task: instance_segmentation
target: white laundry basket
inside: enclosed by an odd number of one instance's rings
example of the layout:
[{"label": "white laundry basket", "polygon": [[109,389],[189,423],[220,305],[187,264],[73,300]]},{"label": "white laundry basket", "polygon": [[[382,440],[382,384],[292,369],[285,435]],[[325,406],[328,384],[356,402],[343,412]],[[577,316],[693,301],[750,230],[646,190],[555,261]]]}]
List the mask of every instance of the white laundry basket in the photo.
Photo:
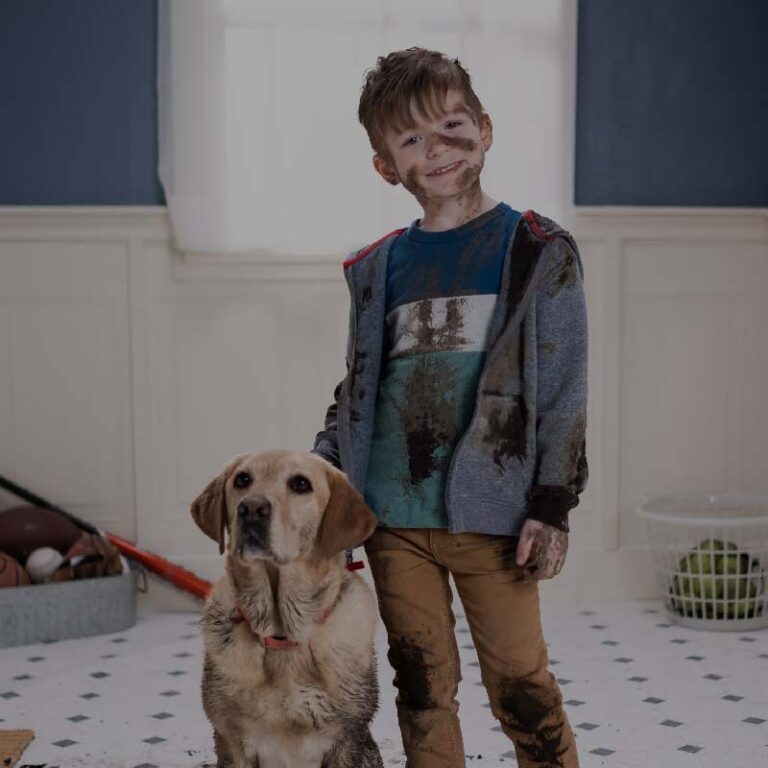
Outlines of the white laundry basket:
[{"label": "white laundry basket", "polygon": [[664,607],[671,621],[690,628],[740,631],[768,627],[768,496],[674,494],[650,497],[637,507],[636,513],[646,521],[648,536],[658,580],[664,596]]}]

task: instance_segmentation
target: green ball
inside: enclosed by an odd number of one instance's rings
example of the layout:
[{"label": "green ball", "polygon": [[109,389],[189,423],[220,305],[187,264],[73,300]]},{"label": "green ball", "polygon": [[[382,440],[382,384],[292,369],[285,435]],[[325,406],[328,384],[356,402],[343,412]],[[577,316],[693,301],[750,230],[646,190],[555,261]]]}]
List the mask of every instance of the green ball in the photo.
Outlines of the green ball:
[{"label": "green ball", "polygon": [[722,551],[725,547],[722,541],[715,539],[705,539],[700,542],[697,547],[698,550],[703,551],[715,550]]},{"label": "green ball", "polygon": [[753,559],[734,542],[711,537],[702,540],[680,559],[677,572],[673,577],[670,587],[670,604],[675,611],[686,616],[712,619],[741,618],[754,616],[763,611],[763,594],[766,587],[766,573],[757,557]]},{"label": "green ball", "polygon": [[675,593],[680,596],[690,597],[694,595],[694,587],[693,585],[694,579],[684,576],[675,576]]},{"label": "green ball", "polygon": [[757,605],[755,600],[751,599],[744,599],[729,605],[727,611],[728,618],[736,619],[753,618],[757,613]]},{"label": "green ball", "polygon": [[701,580],[699,587],[701,597],[710,600],[722,597],[723,593],[723,579],[718,579],[715,575],[710,575]]},{"label": "green ball", "polygon": [[761,565],[760,560],[755,557],[750,561],[750,573],[752,580],[756,585],[758,594],[762,594],[765,589],[765,572]]},{"label": "green ball", "polygon": [[756,611],[756,602],[754,599],[740,600],[736,606],[737,618],[754,618]]},{"label": "green ball", "polygon": [[680,564],[680,570],[687,572],[703,574],[722,573],[723,559],[728,556],[722,554],[727,550],[737,550],[737,546],[732,542],[724,542],[718,539],[707,538],[703,540],[684,557]]},{"label": "green ball", "polygon": [[671,602],[673,607],[676,612],[684,616],[693,617],[695,614],[695,601],[690,599],[691,591],[690,579],[674,575],[671,592],[672,598]]},{"label": "green ball", "polygon": [[715,572],[716,558],[715,554],[711,551],[704,551],[698,553],[689,555],[689,572],[693,574],[710,574]]},{"label": "green ball", "polygon": [[750,565],[749,556],[744,552],[739,554],[733,554],[721,555],[717,560],[715,570],[717,574],[735,574],[744,575],[748,573],[750,569]]},{"label": "green ball", "polygon": [[724,587],[722,596],[729,600],[741,600],[745,598],[752,598],[756,597],[758,591],[757,586],[752,580],[745,576],[737,576],[739,577],[729,576],[724,581]]}]

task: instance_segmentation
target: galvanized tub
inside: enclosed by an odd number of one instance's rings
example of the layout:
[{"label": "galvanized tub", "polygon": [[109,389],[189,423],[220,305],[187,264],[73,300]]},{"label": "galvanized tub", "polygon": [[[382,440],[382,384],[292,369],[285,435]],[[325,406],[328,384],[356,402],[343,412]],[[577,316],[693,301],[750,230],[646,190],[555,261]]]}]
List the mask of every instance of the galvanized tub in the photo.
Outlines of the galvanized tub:
[{"label": "galvanized tub", "polygon": [[124,574],[0,589],[0,648],[43,642],[47,642],[117,632],[134,626],[136,618],[138,571],[130,570]]}]

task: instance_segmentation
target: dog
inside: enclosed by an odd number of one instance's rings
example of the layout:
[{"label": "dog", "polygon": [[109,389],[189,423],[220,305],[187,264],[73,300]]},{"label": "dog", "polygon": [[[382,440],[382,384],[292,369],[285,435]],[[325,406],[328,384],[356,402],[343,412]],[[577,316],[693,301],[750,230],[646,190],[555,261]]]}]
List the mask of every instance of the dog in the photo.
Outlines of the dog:
[{"label": "dog", "polygon": [[376,528],[376,517],[344,473],[314,453],[268,451],[236,457],[192,502],[191,515],[201,530],[218,543],[220,555],[226,553],[226,573],[213,587],[205,603],[202,620],[205,654],[202,681],[203,708],[213,727],[218,768],[384,768],[382,759],[369,727],[380,702],[374,636],[378,612],[375,594],[362,577],[346,567],[345,550],[360,545]]}]

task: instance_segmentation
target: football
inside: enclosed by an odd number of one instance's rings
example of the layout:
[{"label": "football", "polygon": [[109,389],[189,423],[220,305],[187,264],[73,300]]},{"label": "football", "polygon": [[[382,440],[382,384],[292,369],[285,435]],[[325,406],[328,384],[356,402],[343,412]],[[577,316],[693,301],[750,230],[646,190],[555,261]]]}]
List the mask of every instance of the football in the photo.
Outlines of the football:
[{"label": "football", "polygon": [[63,515],[47,508],[31,506],[21,506],[0,511],[0,539],[3,551],[23,563],[33,551],[41,547],[50,547],[64,553],[80,538],[82,530]]}]

